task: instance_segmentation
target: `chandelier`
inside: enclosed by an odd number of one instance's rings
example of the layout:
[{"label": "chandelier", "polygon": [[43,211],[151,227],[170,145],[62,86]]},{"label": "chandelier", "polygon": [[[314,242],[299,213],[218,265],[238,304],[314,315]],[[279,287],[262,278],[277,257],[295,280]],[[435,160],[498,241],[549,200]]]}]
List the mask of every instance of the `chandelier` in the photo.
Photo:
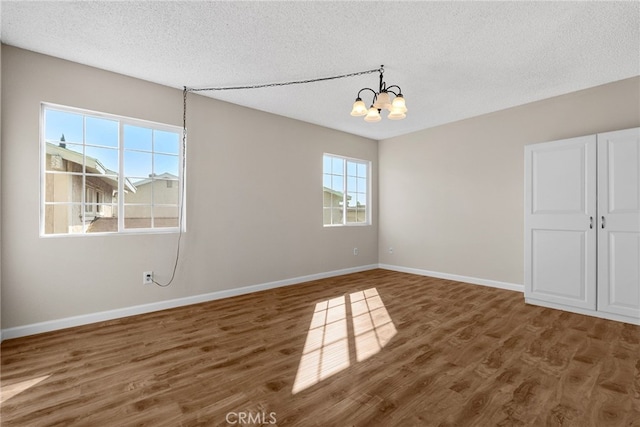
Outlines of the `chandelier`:
[{"label": "chandelier", "polygon": [[[364,120],[368,122],[377,122],[381,120],[380,114],[383,109],[389,111],[387,118],[394,120],[400,120],[405,118],[407,110],[400,86],[395,85],[387,86],[383,80],[384,66],[382,64],[379,70],[379,91],[369,88],[363,88],[359,91],[351,112],[351,116],[365,116]],[[366,105],[361,98],[362,91],[370,91],[374,94],[371,106],[367,109]],[[395,97],[392,100],[390,93]]]}]

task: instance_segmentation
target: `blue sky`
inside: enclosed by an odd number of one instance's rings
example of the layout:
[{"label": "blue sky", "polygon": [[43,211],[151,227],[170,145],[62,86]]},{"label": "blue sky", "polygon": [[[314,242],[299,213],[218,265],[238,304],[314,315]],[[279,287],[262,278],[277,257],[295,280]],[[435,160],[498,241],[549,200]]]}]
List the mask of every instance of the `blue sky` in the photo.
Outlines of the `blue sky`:
[{"label": "blue sky", "polygon": [[[84,147],[86,155],[96,158],[107,168],[117,172],[119,168],[118,146],[119,142],[119,124],[117,120],[98,117],[84,116],[84,123],[85,134],[83,139],[83,115],[69,112],[50,109],[45,109],[45,138],[47,142],[59,142],[63,133],[68,149],[82,153]],[[134,180],[148,177],[152,173],[161,174],[167,172],[178,177],[180,138],[179,133],[162,131],[123,123],[124,169],[125,176]]]}]

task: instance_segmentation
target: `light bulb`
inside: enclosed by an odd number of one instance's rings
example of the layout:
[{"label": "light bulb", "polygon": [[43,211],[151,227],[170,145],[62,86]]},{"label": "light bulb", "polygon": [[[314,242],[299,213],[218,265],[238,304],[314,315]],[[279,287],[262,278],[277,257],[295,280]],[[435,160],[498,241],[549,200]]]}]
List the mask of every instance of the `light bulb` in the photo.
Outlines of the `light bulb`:
[{"label": "light bulb", "polygon": [[390,113],[387,117],[388,119],[393,120],[400,120],[405,118],[406,116],[406,114],[399,110],[393,109],[393,107]]},{"label": "light bulb", "polygon": [[392,111],[398,111],[404,113],[408,112],[407,111],[405,100],[402,94],[398,94],[394,99],[392,103]]},{"label": "light bulb", "polygon": [[353,105],[352,111],[350,112],[351,116],[363,116],[367,114],[367,110],[366,106],[362,100],[360,99],[362,98],[357,98]]},{"label": "light bulb", "polygon": [[376,103],[375,101],[374,106],[378,109],[390,109],[392,104],[391,103],[390,97],[388,92],[380,92],[377,96]]},{"label": "light bulb", "polygon": [[381,117],[377,108],[376,109],[373,105],[369,108],[368,112],[365,117],[364,120],[368,122],[377,122],[381,120]]}]

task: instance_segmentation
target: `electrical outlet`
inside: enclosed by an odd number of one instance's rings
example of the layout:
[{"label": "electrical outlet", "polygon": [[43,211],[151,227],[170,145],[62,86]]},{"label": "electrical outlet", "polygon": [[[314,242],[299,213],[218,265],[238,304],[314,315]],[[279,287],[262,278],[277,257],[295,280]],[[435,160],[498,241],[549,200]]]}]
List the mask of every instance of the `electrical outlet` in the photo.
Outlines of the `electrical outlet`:
[{"label": "electrical outlet", "polygon": [[358,255],[359,253],[359,251],[357,247],[356,246],[353,250],[353,255]]},{"label": "electrical outlet", "polygon": [[389,247],[388,253],[389,252],[391,254],[393,254],[394,250],[393,247]]},{"label": "electrical outlet", "polygon": [[152,284],[153,284],[153,273],[152,271],[148,271],[143,273],[143,284],[147,285]]}]

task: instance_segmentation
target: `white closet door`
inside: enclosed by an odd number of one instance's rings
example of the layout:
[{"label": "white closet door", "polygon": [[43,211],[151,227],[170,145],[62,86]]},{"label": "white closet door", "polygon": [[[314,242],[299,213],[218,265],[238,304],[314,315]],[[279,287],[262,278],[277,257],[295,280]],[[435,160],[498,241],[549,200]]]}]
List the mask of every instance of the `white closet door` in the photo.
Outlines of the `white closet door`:
[{"label": "white closet door", "polygon": [[640,128],[598,134],[598,293],[598,310],[606,312],[640,318]]},{"label": "white closet door", "polygon": [[528,302],[544,301],[576,307],[596,310],[596,300],[596,135],[525,146],[525,297]]}]

